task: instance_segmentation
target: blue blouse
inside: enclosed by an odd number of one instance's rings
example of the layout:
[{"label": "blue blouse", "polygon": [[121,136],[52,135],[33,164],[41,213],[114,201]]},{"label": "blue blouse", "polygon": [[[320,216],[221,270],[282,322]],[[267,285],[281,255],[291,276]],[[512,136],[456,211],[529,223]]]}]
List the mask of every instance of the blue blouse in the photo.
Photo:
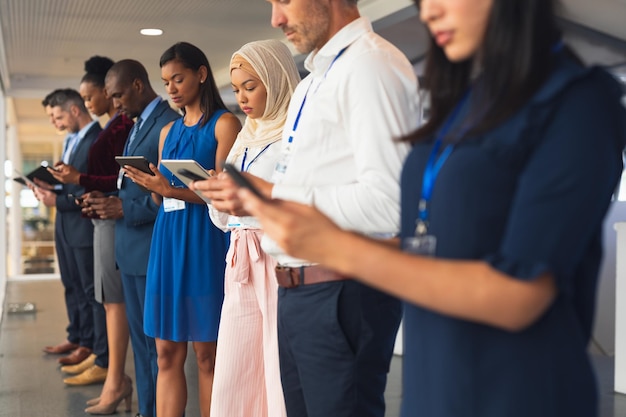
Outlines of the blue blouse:
[{"label": "blue blouse", "polygon": [[[555,278],[559,293],[548,311],[531,326],[519,332],[511,332],[438,314],[413,305],[405,305],[403,378],[404,384],[402,417],[591,417],[597,415],[597,395],[593,372],[587,353],[594,313],[597,277],[602,254],[601,237],[603,220],[622,171],[622,150],[626,142],[626,113],[620,103],[621,87],[611,76],[599,68],[583,68],[560,55],[553,73],[526,105],[501,125],[485,134],[465,138],[454,149],[437,175],[429,207],[429,232],[437,237],[436,257],[450,259],[484,260],[497,269],[519,280],[530,280],[549,270]],[[415,146],[406,161],[402,175],[402,238],[414,236],[423,174],[433,143],[426,141]]]}]

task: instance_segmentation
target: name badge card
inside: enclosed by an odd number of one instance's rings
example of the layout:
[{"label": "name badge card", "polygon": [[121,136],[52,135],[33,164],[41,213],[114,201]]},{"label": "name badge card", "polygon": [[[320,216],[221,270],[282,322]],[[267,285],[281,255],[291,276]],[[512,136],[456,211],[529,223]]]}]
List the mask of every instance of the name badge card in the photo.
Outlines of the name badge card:
[{"label": "name badge card", "polygon": [[165,198],[163,199],[163,203],[164,211],[167,212],[177,211],[180,210],[184,210],[186,205],[184,201],[172,198]]},{"label": "name badge card", "polygon": [[436,236],[432,235],[422,235],[406,238],[405,238],[403,243],[404,251],[415,255],[428,256],[434,256],[436,248]]}]

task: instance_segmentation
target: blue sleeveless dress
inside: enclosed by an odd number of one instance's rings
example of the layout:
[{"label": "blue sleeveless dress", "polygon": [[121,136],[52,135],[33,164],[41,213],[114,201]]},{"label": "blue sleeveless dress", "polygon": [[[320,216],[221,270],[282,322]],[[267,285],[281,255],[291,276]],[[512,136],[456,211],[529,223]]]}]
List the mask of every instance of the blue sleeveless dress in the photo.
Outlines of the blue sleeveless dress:
[{"label": "blue sleeveless dress", "polygon": [[[144,318],[144,331],[149,336],[172,341],[216,341],[224,290],[225,257],[230,237],[212,224],[206,204],[185,203],[185,209],[166,212],[161,204],[155,223],[147,272]],[[185,126],[182,118],[176,121],[168,133],[162,152],[162,159],[194,159],[207,169],[214,169],[217,144],[214,133],[216,121],[225,111],[221,110],[214,113],[206,125]],[[159,169],[175,186],[185,186],[164,166]]]}]

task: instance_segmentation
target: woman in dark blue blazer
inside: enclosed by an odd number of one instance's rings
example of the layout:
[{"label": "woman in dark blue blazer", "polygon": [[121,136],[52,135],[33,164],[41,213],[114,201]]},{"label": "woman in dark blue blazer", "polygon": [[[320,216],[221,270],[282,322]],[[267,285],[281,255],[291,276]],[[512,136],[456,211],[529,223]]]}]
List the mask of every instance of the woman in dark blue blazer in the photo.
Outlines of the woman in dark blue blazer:
[{"label": "woman in dark blue blazer", "polygon": [[590,338],[598,271],[602,253],[601,241],[602,223],[622,171],[622,150],[626,141],[626,112],[621,104],[622,88],[609,74],[598,68],[584,68],[562,43],[551,0],[424,0],[416,2],[433,39],[424,77],[431,99],[430,120],[408,139],[415,145],[403,168],[401,250],[341,230],[313,208],[283,201],[261,202],[250,193],[240,192],[249,210],[262,221],[264,230],[293,255],[321,263],[407,300],[404,321],[403,400],[401,416],[462,417],[592,417],[598,414],[595,380],[586,350]]}]

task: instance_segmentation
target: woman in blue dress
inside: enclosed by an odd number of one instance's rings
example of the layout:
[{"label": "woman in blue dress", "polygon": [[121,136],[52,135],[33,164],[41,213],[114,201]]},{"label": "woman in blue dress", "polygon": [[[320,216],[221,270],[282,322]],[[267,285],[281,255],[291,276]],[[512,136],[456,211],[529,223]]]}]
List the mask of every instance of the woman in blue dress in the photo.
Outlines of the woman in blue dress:
[{"label": "woman in blue dress", "polygon": [[264,231],[294,256],[315,261],[405,299],[402,417],[592,417],[598,415],[597,389],[587,350],[591,335],[598,273],[602,252],[602,224],[623,168],[621,156],[626,140],[626,113],[620,101],[623,93],[618,82],[601,68],[584,68],[562,43],[552,0],[423,0],[415,2],[433,38],[424,77],[431,99],[430,120],[408,139],[415,145],[406,160],[401,179],[402,202],[401,241],[403,251],[339,229],[314,208],[286,201],[263,202],[245,190],[239,193],[247,209],[261,221]]},{"label": "woman in blue dress", "polygon": [[[132,180],[152,191],[153,197],[161,206],[154,227],[148,268],[144,320],[144,329],[147,335],[155,338],[158,357],[158,371],[156,391],[156,410],[159,417],[179,417],[184,414],[187,392],[184,370],[188,342],[192,342],[199,370],[199,397],[202,416],[209,415],[217,334],[224,291],[223,285],[228,236],[211,223],[206,203],[186,187],[164,167],[151,166],[154,176],[129,168],[127,174]],[[166,90],[174,104],[183,111],[184,117],[163,128],[160,141],[160,159],[194,159],[207,169],[220,170],[220,161],[225,160],[241,126],[239,120],[227,110],[221,99],[207,59],[201,50],[189,43],[177,43],[163,53],[160,61],[161,73]]]}]

